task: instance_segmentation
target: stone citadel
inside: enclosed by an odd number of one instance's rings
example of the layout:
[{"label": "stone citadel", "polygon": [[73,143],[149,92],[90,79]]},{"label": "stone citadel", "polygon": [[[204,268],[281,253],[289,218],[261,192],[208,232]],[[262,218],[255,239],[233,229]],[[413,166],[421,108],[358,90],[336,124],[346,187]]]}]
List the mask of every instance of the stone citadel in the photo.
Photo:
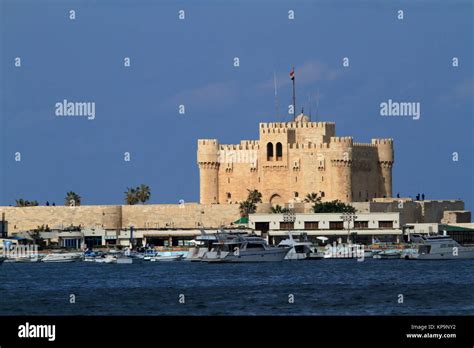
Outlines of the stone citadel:
[{"label": "stone citadel", "polygon": [[302,202],[307,194],[314,192],[319,194],[323,201],[339,200],[345,202],[358,202],[369,201],[375,198],[388,198],[392,196],[392,166],[394,162],[393,139],[372,139],[371,143],[358,143],[353,141],[352,137],[336,137],[335,122],[311,122],[308,116],[300,114],[291,122],[259,123],[259,140],[243,140],[237,145],[224,145],[219,143],[217,139],[198,139],[197,160],[200,171],[200,204],[225,204],[241,202],[247,198],[248,189],[256,189],[261,192],[263,203],[282,204],[294,202]]}]

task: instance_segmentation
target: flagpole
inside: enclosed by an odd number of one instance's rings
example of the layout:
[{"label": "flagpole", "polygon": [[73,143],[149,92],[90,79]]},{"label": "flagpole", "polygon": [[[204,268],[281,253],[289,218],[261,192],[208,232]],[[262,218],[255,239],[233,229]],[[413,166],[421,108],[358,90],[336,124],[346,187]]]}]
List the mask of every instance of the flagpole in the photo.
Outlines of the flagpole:
[{"label": "flagpole", "polygon": [[293,111],[294,121],[296,118],[296,106],[295,89],[295,70],[293,66],[293,80],[292,78],[293,86]]}]

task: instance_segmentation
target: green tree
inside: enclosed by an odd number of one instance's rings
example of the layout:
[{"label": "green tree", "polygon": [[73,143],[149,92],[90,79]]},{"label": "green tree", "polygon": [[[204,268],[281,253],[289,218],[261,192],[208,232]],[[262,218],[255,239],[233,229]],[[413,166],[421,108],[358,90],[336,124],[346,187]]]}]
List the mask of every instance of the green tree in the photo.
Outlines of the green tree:
[{"label": "green tree", "polygon": [[345,213],[343,212],[352,213],[356,213],[356,209],[352,206],[339,201],[340,200],[333,200],[335,201],[325,202],[318,202],[313,205],[313,209],[314,213]]},{"label": "green tree", "polygon": [[125,193],[125,200],[126,204],[131,205],[137,204],[140,201],[138,197],[137,189],[135,188],[127,188],[127,190]]},{"label": "green tree", "polygon": [[137,186],[136,192],[138,200],[143,204],[150,199],[151,193],[149,186],[142,184],[138,187]]},{"label": "green tree", "polygon": [[247,201],[254,203],[254,204],[263,202],[262,201],[262,195],[258,190],[254,189],[255,190],[249,190],[248,188],[248,196]]},{"label": "green tree", "polygon": [[285,208],[279,205],[274,206],[276,207],[271,207],[270,211],[272,212],[270,213],[274,213],[278,214],[283,213],[288,213],[289,211],[289,209],[287,208]]},{"label": "green tree", "polygon": [[81,204],[81,198],[79,195],[72,191],[68,192],[67,193],[65,199],[65,205],[68,206],[80,206]]},{"label": "green tree", "polygon": [[241,217],[248,217],[249,215],[250,214],[255,213],[256,209],[256,204],[248,200],[244,201],[242,201],[239,206],[239,209]]},{"label": "green tree", "polygon": [[321,201],[321,196],[316,193],[312,192],[313,193],[308,193],[305,198],[304,201],[308,203],[317,203]]},{"label": "green tree", "polygon": [[22,199],[17,199],[16,202],[16,206],[18,207],[22,207],[37,206],[39,205],[38,201],[34,200],[35,201],[30,201]]}]

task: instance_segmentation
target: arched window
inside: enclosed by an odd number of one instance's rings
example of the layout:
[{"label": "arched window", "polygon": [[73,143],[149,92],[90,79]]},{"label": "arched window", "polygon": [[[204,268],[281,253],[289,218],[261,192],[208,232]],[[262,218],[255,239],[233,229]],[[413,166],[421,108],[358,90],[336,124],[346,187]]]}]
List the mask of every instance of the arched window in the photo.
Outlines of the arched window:
[{"label": "arched window", "polygon": [[277,161],[281,161],[282,159],[282,145],[279,141],[276,145],[276,159]]},{"label": "arched window", "polygon": [[267,159],[268,161],[272,161],[273,159],[274,153],[273,149],[273,145],[270,141],[268,144],[267,142]]}]

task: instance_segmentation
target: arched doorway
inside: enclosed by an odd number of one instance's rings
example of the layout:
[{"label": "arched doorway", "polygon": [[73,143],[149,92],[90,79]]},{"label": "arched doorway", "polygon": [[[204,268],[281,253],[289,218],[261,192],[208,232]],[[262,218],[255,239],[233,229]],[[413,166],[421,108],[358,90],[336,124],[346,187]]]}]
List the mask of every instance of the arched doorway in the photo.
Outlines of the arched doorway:
[{"label": "arched doorway", "polygon": [[270,204],[271,202],[272,206],[281,205],[284,203],[280,195],[276,193],[272,195],[270,199]]}]

